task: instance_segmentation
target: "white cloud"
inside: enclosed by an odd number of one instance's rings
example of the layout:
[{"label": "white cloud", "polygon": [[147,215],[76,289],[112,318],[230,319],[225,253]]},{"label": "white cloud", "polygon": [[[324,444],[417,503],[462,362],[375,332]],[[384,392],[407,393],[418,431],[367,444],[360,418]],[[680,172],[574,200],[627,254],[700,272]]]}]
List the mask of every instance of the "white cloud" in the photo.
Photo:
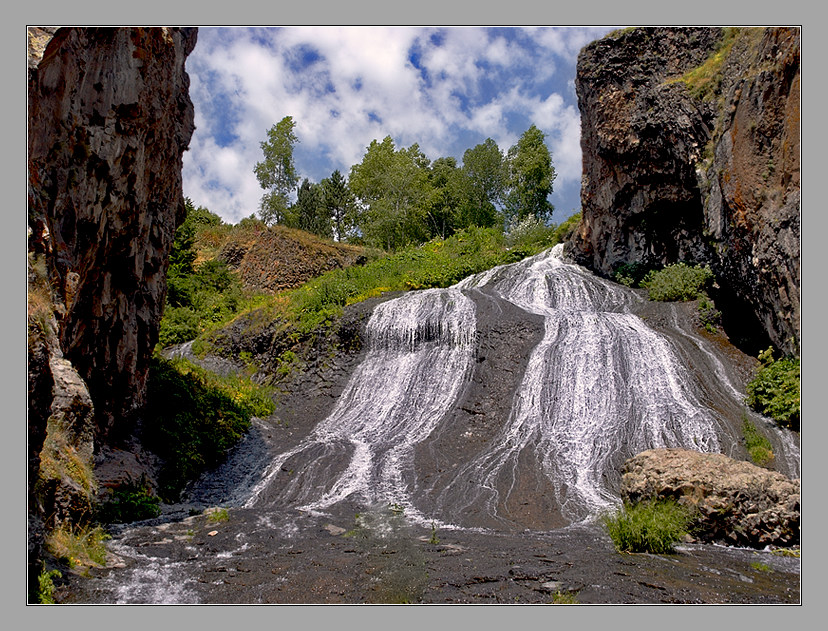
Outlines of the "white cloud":
[{"label": "white cloud", "polygon": [[[515,121],[535,122],[546,134],[558,175],[556,191],[580,184],[579,114],[565,79],[557,79],[556,71],[566,63],[571,68],[580,46],[597,35],[587,29],[529,29],[524,32],[463,27],[441,29],[397,28],[300,27],[277,29],[200,29],[198,45],[187,61],[197,128],[185,159],[185,194],[233,222],[256,211],[263,192],[253,174],[253,165],[262,158],[260,144],[269,128],[288,114],[294,117],[299,142],[295,151],[299,173],[317,181],[338,167],[343,173],[360,161],[369,142],[390,135],[400,147],[417,142],[428,156],[461,155],[469,146],[457,146],[462,137],[494,138],[505,152],[524,130]],[[412,50],[416,51],[422,71],[411,63]]]}]

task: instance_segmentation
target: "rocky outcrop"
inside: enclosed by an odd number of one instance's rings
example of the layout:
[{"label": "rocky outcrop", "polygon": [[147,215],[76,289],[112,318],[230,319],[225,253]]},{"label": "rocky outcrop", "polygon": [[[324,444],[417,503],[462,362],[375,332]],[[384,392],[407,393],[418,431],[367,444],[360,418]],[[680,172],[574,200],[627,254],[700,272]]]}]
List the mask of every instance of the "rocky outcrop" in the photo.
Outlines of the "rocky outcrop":
[{"label": "rocky outcrop", "polygon": [[656,499],[672,499],[697,510],[698,515],[696,537],[705,541],[762,548],[769,545],[786,546],[800,544],[800,482],[743,461],[735,460],[721,454],[703,453],[681,449],[652,449],[644,452],[628,460],[624,467],[621,485],[621,498],[633,502]]},{"label": "rocky outcrop", "polygon": [[224,261],[237,272],[245,288],[256,291],[275,292],[295,288],[313,278],[331,270],[343,268],[366,261],[363,248],[347,244],[325,242],[303,232],[276,225],[271,227],[257,226],[247,231],[239,231],[228,239],[219,252],[219,259]]},{"label": "rocky outcrop", "polygon": [[196,40],[196,29],[156,28],[64,28],[29,30],[29,248],[31,255],[43,258],[51,291],[60,350],[88,387],[96,412],[96,436],[107,435],[116,419],[122,419],[143,402],[149,360],[156,341],[166,292],[166,273],[174,232],[184,215],[181,175],[182,156],[193,131],[193,107],[188,95],[189,81],[183,65]]},{"label": "rocky outcrop", "polygon": [[800,256],[799,247],[799,30],[795,28],[744,29],[694,28],[637,28],[614,33],[585,47],[579,56],[576,82],[582,125],[582,221],[567,249],[577,261],[607,276],[623,263],[663,265],[682,261],[711,264],[721,291],[715,296],[732,339],[754,349],[770,342],[786,353],[798,354],[800,334],[799,319]]}]

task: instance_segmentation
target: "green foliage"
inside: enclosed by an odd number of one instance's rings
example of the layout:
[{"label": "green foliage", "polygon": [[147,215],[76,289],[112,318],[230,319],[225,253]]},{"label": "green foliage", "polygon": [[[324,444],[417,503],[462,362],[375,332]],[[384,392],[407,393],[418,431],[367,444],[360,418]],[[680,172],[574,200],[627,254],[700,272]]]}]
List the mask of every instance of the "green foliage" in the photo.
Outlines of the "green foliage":
[{"label": "green foliage", "polygon": [[229,520],[229,511],[225,508],[218,508],[207,512],[207,519],[209,523],[220,523],[225,522]]},{"label": "green foliage", "polygon": [[747,404],[756,411],[773,419],[782,426],[798,431],[800,427],[800,358],[786,358],[774,359],[772,347],[759,354],[760,367],[756,375],[747,385]]},{"label": "green foliage", "polygon": [[259,216],[265,224],[283,223],[288,207],[289,197],[298,182],[293,155],[294,146],[298,140],[294,130],[296,124],[291,116],[286,116],[268,131],[267,140],[260,143],[264,156],[264,160],[255,164],[254,172],[261,187],[267,191],[260,202]]},{"label": "green foliage", "polygon": [[714,276],[709,267],[700,265],[691,266],[682,262],[667,266],[661,270],[648,272],[640,285],[648,289],[650,300],[659,301],[683,301],[694,300],[713,280]]},{"label": "green foliage", "polygon": [[[284,295],[287,300],[286,315],[299,326],[300,331],[309,332],[340,315],[343,307],[387,291],[401,291],[449,286],[472,274],[537,253],[553,244],[551,238],[538,239],[536,233],[529,233],[527,241],[516,240],[508,242],[499,229],[470,227],[460,231],[448,239],[437,239],[420,246],[410,247],[391,255],[373,260],[363,266],[334,270],[312,280],[303,286]],[[552,235],[557,231],[555,227],[545,229]]]},{"label": "green foliage", "polygon": [[652,270],[651,266],[638,262],[620,264],[616,267],[612,278],[618,283],[630,287],[640,287],[642,282]]},{"label": "green foliage", "polygon": [[297,195],[297,201],[292,210],[292,221],[285,224],[325,238],[333,237],[332,229],[331,214],[325,203],[324,190],[321,185],[313,183],[305,178],[299,188]]},{"label": "green foliage", "polygon": [[552,191],[556,173],[551,160],[551,155],[544,141],[545,134],[532,124],[521,136],[517,143],[509,149],[507,156],[509,175],[508,185],[509,189],[506,199],[505,210],[510,223],[518,222],[530,216],[544,222],[550,219],[554,209],[547,197]]},{"label": "green foliage", "polygon": [[222,462],[227,452],[249,428],[251,416],[265,416],[273,412],[274,406],[267,390],[239,376],[220,377],[183,359],[168,360],[155,356],[151,364],[147,393],[147,405],[144,412],[145,436],[148,446],[160,456],[164,462],[159,478],[159,494],[166,501],[175,501],[186,482],[195,478],[205,470]]},{"label": "green foliage", "polygon": [[625,502],[621,509],[616,513],[603,516],[602,521],[618,552],[648,552],[658,554],[665,554],[673,551],[673,545],[687,534],[694,519],[693,512],[671,500],[653,500],[633,504]]},{"label": "green foliage", "polygon": [[125,523],[152,518],[160,515],[160,498],[154,495],[147,481],[143,478],[137,482],[130,480],[114,489],[112,493],[112,498],[103,504],[98,511],[98,519],[103,523]]},{"label": "green foliage", "polygon": [[159,332],[159,344],[161,348],[195,339],[200,333],[228,320],[240,310],[245,298],[240,282],[224,261],[210,259],[196,267],[195,241],[203,232],[225,229],[219,217],[203,207],[196,208],[186,199],[187,217],[177,230],[170,258],[170,266],[167,277],[167,301]]},{"label": "green foliage", "polygon": [[502,152],[493,139],[489,138],[464,153],[462,171],[465,177],[467,194],[467,201],[462,210],[464,214],[463,225],[475,225],[488,227],[503,223],[498,208],[503,205],[509,175],[508,165]]},{"label": "green foliage", "polygon": [[36,596],[36,602],[39,604],[55,604],[54,596],[54,592],[56,588],[54,584],[54,580],[62,577],[61,571],[55,570],[46,570],[44,566],[38,577],[38,590]]},{"label": "green foliage", "polygon": [[705,292],[698,293],[698,309],[700,321],[703,327],[711,333],[715,332],[716,328],[721,322],[721,312],[716,307],[714,303]]},{"label": "green foliage", "polygon": [[745,441],[745,446],[752,461],[759,466],[767,466],[773,460],[774,456],[771,443],[763,434],[761,434],[754,424],[750,422],[746,415],[743,415],[743,433]]},{"label": "green foliage", "polygon": [[356,201],[345,179],[339,170],[335,170],[330,177],[322,180],[321,184],[326,211],[331,220],[334,238],[339,241],[356,236]]}]

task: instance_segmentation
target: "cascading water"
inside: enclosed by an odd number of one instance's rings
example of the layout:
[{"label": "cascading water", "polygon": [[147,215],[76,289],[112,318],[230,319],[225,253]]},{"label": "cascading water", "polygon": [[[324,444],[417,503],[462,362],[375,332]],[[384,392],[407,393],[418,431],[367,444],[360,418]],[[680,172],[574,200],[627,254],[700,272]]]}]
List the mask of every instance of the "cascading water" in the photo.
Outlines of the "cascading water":
[{"label": "cascading water", "polygon": [[[471,366],[474,349],[475,313],[473,302],[458,289],[446,289],[411,293],[377,307],[367,326],[369,349],[365,359],[355,372],[332,413],[297,447],[277,457],[253,492],[246,506],[261,504],[264,495],[274,492],[282,499],[290,498],[305,511],[319,511],[355,494],[366,504],[396,503],[416,513],[409,499],[406,475],[410,473],[413,446],[428,436],[453,404]],[[288,461],[296,461],[299,472],[283,485],[274,483],[274,478],[285,468]],[[344,470],[340,467],[342,453],[351,453]]]},{"label": "cascading water", "polygon": [[[610,283],[563,259],[561,247],[471,277],[450,288],[412,292],[377,305],[366,326],[366,352],[331,408],[304,407],[311,394],[301,394],[299,410],[328,410],[315,425],[309,415],[292,446],[263,461],[274,442],[262,437],[275,432],[275,419],[261,419],[223,471],[212,473],[222,484],[201,481],[189,498],[196,505],[230,506],[230,521],[219,526],[203,515],[126,529],[110,549],[125,565],[96,583],[90,599],[99,602],[306,602],[330,593],[334,567],[347,576],[339,597],[360,577],[375,586],[377,567],[352,565],[361,559],[382,560],[379,575],[390,575],[392,568],[423,568],[408,528],[410,524],[463,533],[463,538],[492,537],[491,558],[516,541],[537,562],[538,540],[561,536],[559,551],[587,548],[595,539],[588,521],[619,502],[619,471],[626,458],[652,447],[679,447],[732,454],[739,449],[741,415],[746,413],[733,362],[682,320],[679,306],[658,305],[652,327],[644,318],[648,303],[635,291]],[[788,476],[799,476],[799,451],[792,434],[770,429],[779,466]],[[434,554],[456,554],[461,573],[469,566],[468,586],[480,582],[475,558],[459,544]],[[361,525],[378,538],[364,548],[344,534],[358,511]],[[284,601],[279,591],[297,582],[301,591]],[[323,591],[301,592],[302,577],[314,576],[310,583]],[[554,577],[566,567],[584,565],[580,560],[555,566]],[[511,572],[499,585],[515,586]],[[591,562],[602,572],[606,558]]]},{"label": "cascading water", "polygon": [[[485,512],[489,523],[519,526],[510,515],[509,503],[529,465],[553,491],[557,509],[566,524],[589,520],[618,502],[620,468],[626,458],[652,447],[681,447],[710,452],[732,452],[737,437],[699,397],[694,383],[670,342],[632,312],[643,300],[636,292],[604,280],[563,259],[561,245],[532,258],[467,278],[450,289],[413,292],[378,306],[367,327],[369,351],[332,411],[300,445],[277,456],[245,505],[251,507],[275,502],[311,512],[322,511],[349,497],[365,505],[381,503],[402,505],[412,520],[462,528],[487,521],[466,517]],[[426,488],[415,457],[417,447],[446,424],[474,368],[476,319],[475,297],[485,292],[544,319],[544,335],[532,352],[508,414],[495,436],[482,448],[472,451],[443,478],[442,488]],[[731,383],[723,379],[721,390],[735,401],[740,396]]]}]

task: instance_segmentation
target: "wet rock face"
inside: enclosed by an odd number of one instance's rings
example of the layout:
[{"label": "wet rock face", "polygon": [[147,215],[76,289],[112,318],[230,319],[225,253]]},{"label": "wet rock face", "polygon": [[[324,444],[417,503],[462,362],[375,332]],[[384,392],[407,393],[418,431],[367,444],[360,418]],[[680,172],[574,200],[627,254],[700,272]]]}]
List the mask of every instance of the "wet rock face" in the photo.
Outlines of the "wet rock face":
[{"label": "wet rock face", "polygon": [[736,322],[754,321],[758,335],[788,353],[799,353],[799,31],[795,29],[744,29],[721,65],[719,88],[709,91],[707,97],[692,94],[680,77],[702,65],[716,52],[724,30],[716,28],[646,28],[611,35],[584,48],[579,58],[576,83],[582,122],[582,222],[569,245],[569,252],[582,264],[608,276],[621,263],[671,264],[680,260],[709,263],[718,277],[725,319]]},{"label": "wet rock face", "polygon": [[55,31],[38,29],[30,31],[29,87],[29,207],[30,251],[45,255],[57,315],[61,351],[87,384],[98,415],[98,434],[105,435],[115,421],[142,403],[150,355],[155,344],[166,291],[166,273],[174,232],[184,213],[181,176],[182,156],[193,132],[193,107],[188,94],[189,80],[183,66],[196,41],[196,29],[152,28],[60,28]]},{"label": "wet rock face", "polygon": [[703,453],[681,449],[652,449],[644,452],[628,460],[625,465],[621,486],[622,498],[633,502],[654,499],[673,499],[698,509],[700,531],[695,535],[704,541],[763,548],[769,545],[789,546],[800,543],[800,482],[743,461],[735,460],[721,454]]}]

